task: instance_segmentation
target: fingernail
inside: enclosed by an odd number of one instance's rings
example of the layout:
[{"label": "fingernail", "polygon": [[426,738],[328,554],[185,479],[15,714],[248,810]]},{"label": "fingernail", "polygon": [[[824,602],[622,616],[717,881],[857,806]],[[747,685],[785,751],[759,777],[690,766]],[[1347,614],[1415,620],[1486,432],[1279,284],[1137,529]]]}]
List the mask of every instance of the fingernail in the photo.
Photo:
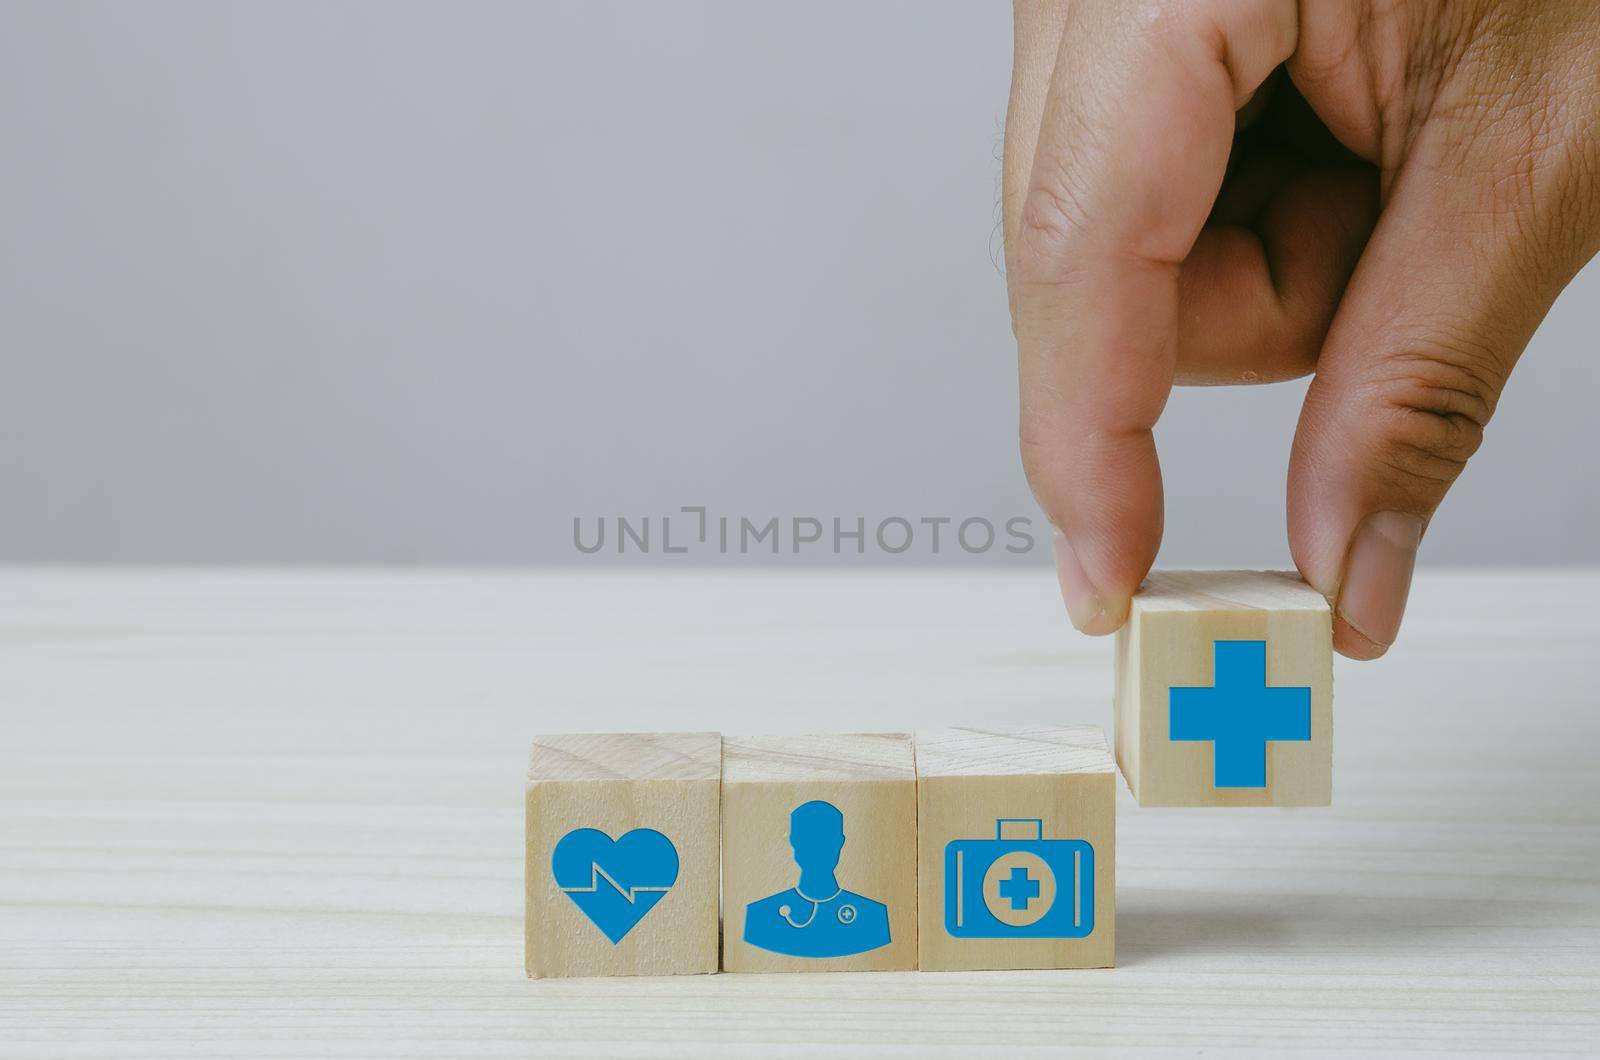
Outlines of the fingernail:
[{"label": "fingernail", "polygon": [[1383,647],[1393,644],[1398,634],[1412,579],[1416,555],[1424,531],[1424,522],[1419,516],[1386,510],[1369,516],[1357,528],[1348,551],[1344,578],[1340,587],[1337,610],[1343,620],[1373,643]]},{"label": "fingernail", "polygon": [[1071,621],[1075,628],[1087,634],[1100,635],[1113,632],[1121,623],[1127,607],[1108,607],[1106,601],[1088,578],[1067,539],[1060,531],[1053,531],[1052,546],[1061,594]]}]

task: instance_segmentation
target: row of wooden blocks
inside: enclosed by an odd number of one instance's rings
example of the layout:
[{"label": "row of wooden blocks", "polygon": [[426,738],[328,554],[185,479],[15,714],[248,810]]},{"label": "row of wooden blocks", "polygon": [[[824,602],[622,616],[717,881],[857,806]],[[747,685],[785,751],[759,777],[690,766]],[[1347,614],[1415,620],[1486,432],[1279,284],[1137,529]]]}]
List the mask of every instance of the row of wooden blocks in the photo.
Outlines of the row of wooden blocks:
[{"label": "row of wooden blocks", "polygon": [[534,743],[527,796],[527,971],[530,976],[776,971],[1108,967],[1114,957],[1114,765],[1101,729],[1074,727],[1002,732],[952,729],[916,733],[726,737],[693,733],[544,736]]},{"label": "row of wooden blocks", "polygon": [[1331,799],[1331,616],[1326,601],[1293,575],[1264,572],[1173,572],[1149,578],[1116,642],[1116,762],[1097,726],[1014,730],[942,729],[916,733],[724,737],[702,733],[542,736],[534,745],[527,790],[527,969],[529,976],[889,969],[1076,968],[1112,965],[1115,933],[1115,777],[1118,765],[1141,805],[1186,806],[1326,805]]}]

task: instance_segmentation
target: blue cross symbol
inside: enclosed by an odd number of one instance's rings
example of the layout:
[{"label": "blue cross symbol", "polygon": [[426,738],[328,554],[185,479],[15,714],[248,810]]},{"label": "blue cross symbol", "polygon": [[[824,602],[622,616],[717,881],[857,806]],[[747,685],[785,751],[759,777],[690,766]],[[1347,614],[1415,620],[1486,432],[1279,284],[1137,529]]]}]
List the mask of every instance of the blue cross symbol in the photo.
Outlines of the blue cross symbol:
[{"label": "blue cross symbol", "polygon": [[998,884],[998,891],[1001,898],[1009,899],[1013,911],[1025,910],[1031,900],[1040,894],[1040,884],[1029,877],[1026,868],[1016,865],[1011,870],[1009,877]]},{"label": "blue cross symbol", "polygon": [[1214,741],[1214,783],[1215,787],[1265,788],[1266,742],[1311,740],[1311,688],[1266,686],[1265,641],[1214,641],[1214,687],[1171,687],[1169,695],[1170,739],[1174,741]]}]

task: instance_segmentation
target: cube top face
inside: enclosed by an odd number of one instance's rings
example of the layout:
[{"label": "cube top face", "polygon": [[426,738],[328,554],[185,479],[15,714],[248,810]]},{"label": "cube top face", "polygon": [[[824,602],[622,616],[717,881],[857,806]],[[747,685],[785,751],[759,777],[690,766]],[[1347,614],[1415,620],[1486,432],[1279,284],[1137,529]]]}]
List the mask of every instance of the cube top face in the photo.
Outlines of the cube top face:
[{"label": "cube top face", "polygon": [[909,734],[801,734],[778,736],[728,736],[723,739],[722,779],[725,784],[789,782],[835,782],[865,780],[902,781],[915,780],[916,768]]},{"label": "cube top face", "polygon": [[919,961],[923,970],[950,970],[1107,967],[1115,962],[1115,767],[1103,734],[1097,727],[1010,730],[936,730],[917,733],[919,861]]},{"label": "cube top face", "polygon": [[1326,614],[1330,610],[1326,599],[1303,581],[1296,572],[1223,570],[1219,571],[1153,571],[1133,599],[1131,613],[1265,611],[1304,611]]},{"label": "cube top face", "polygon": [[958,728],[917,731],[915,738],[916,767],[919,777],[1008,776],[1048,773],[1115,773],[1115,767],[1102,730],[1095,726],[993,730]]},{"label": "cube top face", "polygon": [[717,971],[720,805],[719,738],[713,734],[542,736],[534,745],[526,794],[526,971],[531,977],[701,973]]},{"label": "cube top face", "polygon": [[717,780],[720,776],[720,735],[713,733],[653,733],[645,734],[561,734],[536,737],[530,757],[529,780]]},{"label": "cube top face", "polygon": [[1290,573],[1226,571],[1154,573],[1134,598],[1128,622],[1116,638],[1116,757],[1135,797],[1145,806],[1300,806],[1329,804],[1332,785],[1332,616],[1325,598]]},{"label": "cube top face", "polygon": [[729,737],[725,744],[723,796],[723,968],[730,972],[909,970],[916,966],[916,777],[910,736],[901,734]]}]

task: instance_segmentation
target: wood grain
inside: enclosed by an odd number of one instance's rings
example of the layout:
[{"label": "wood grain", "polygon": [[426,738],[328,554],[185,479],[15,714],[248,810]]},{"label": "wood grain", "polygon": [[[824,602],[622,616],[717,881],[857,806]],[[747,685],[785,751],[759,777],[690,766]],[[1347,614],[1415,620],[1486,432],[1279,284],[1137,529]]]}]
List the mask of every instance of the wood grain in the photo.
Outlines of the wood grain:
[{"label": "wood grain", "polygon": [[[914,970],[917,955],[916,870],[916,777],[911,737],[906,734],[797,734],[784,736],[726,736],[723,745],[723,968],[730,972],[780,972]],[[747,905],[797,886],[798,869],[790,841],[791,812],[814,799],[829,803],[843,815],[844,841],[835,875],[839,887],[887,906],[890,943],[864,953],[823,958],[789,956],[755,946],[746,941]],[[791,903],[794,921],[811,920],[796,901]],[[832,908],[824,905],[807,911],[831,916]]]},{"label": "wood grain", "polygon": [[[719,966],[720,737],[711,733],[542,735],[533,742],[526,788],[525,971],[531,977],[715,973]],[[615,841],[634,829],[652,829],[666,836],[678,853],[679,869],[675,883],[634,927],[614,945],[561,890],[551,871],[552,852],[563,837],[577,828],[599,829]]]},{"label": "wood grain", "polygon": [[[1292,573],[1248,571],[1154,571],[1135,595],[1127,624],[1115,636],[1116,759],[1140,805],[1156,807],[1325,806],[1331,801],[1333,750],[1332,653],[1331,613],[1326,600]],[[1215,684],[1214,657],[1216,641],[1265,641],[1267,685],[1311,688],[1311,740],[1268,742],[1264,788],[1216,787],[1214,743],[1170,740],[1169,691],[1176,686],[1209,687]]]},{"label": "wood grain", "polygon": [[1600,650],[1600,571],[1419,571],[1399,645],[1374,665],[1339,660],[1338,799],[1327,809],[1234,813],[1140,808],[1119,793],[1117,967],[1111,970],[690,976],[528,980],[523,977],[523,778],[536,732],[695,729],[729,732],[1111,724],[1112,644],[1070,633],[1049,571],[337,572],[84,571],[0,571],[0,1055],[11,1057],[882,1057],[1057,1056],[1069,1049],[1121,1056],[1592,1055],[1600,1030],[1600,732],[1594,665]]},{"label": "wood grain", "polygon": [[[918,772],[919,968],[926,970],[1109,968],[1115,960],[1116,770],[1102,730],[1095,726],[990,730],[955,728],[917,731],[915,739]],[[952,841],[996,839],[1000,820],[1038,818],[1040,838],[1082,840],[1089,844],[1092,859],[1089,933],[1083,938],[955,938],[946,926],[947,847]],[[1055,902],[1064,910],[1072,906],[1075,890],[1070,872],[1048,872]]]},{"label": "wood grain", "polygon": [[528,779],[543,782],[587,781],[721,781],[721,743],[719,734],[699,732],[651,732],[647,733],[579,733],[536,736],[530,754]]}]

